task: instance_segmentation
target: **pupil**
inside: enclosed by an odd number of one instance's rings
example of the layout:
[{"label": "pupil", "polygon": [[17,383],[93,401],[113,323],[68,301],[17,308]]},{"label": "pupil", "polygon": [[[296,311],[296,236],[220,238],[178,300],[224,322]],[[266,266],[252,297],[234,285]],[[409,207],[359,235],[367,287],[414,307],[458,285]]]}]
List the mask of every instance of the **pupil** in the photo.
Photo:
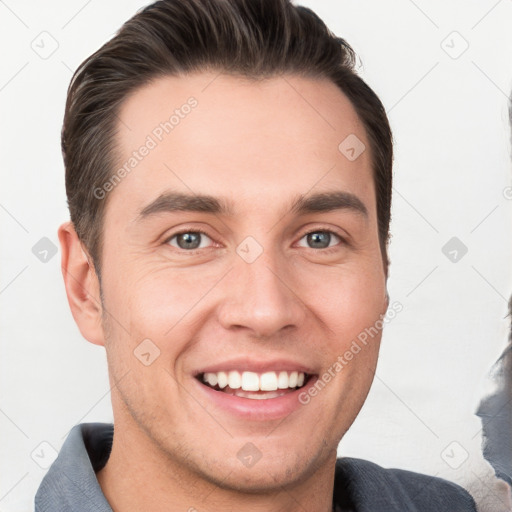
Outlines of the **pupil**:
[{"label": "pupil", "polygon": [[180,248],[187,249],[193,249],[197,248],[200,244],[200,233],[183,233],[178,236],[178,244]]},{"label": "pupil", "polygon": [[317,232],[308,234],[308,242],[312,247],[317,248],[325,248],[329,246],[331,235],[330,237],[330,233],[324,232]]}]

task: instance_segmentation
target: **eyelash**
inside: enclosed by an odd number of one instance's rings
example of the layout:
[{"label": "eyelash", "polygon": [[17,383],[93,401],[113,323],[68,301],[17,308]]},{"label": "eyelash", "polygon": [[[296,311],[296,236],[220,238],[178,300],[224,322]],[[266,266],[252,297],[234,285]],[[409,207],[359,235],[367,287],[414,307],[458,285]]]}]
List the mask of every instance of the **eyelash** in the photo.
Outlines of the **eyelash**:
[{"label": "eyelash", "polygon": [[[317,252],[320,251],[324,253],[328,253],[336,250],[339,246],[344,245],[348,245],[347,240],[337,232],[331,229],[315,228],[303,233],[299,240],[301,240],[310,234],[319,232],[324,233],[328,233],[337,237],[340,239],[340,243],[334,246],[321,249],[308,248]],[[184,229],[173,234],[165,239],[164,244],[169,244],[170,241],[176,237],[182,234],[189,233],[200,233],[208,237],[213,241],[213,238],[204,230],[200,228],[195,228],[191,229]],[[172,248],[185,253],[194,254],[198,251],[204,250],[204,248],[187,250],[174,247]]]}]

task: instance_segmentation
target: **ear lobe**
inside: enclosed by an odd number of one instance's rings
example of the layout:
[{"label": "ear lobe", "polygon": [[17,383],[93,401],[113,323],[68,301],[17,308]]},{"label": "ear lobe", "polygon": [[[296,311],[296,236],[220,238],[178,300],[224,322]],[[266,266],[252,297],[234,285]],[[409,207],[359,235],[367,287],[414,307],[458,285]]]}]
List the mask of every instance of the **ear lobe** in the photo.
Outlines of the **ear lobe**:
[{"label": "ear lobe", "polygon": [[102,311],[99,281],[92,262],[84,250],[72,223],[67,221],[59,227],[58,233],[61,249],[61,266],[68,302],[74,319],[82,335],[93,344],[104,345],[105,340],[102,322]]}]

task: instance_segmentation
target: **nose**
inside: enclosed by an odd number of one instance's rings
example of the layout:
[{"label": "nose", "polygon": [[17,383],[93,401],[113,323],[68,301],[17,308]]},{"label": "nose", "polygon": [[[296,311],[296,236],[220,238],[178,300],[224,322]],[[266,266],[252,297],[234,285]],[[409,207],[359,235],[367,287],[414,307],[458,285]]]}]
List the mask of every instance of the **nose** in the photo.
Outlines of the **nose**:
[{"label": "nose", "polygon": [[272,256],[267,250],[255,261],[249,263],[236,256],[233,270],[229,273],[228,278],[224,285],[224,291],[218,314],[221,325],[228,330],[246,330],[253,336],[259,338],[268,338],[276,335],[286,329],[291,329],[300,325],[305,315],[305,305],[294,286],[296,281],[290,271],[291,266],[282,261],[278,262],[276,257]]}]

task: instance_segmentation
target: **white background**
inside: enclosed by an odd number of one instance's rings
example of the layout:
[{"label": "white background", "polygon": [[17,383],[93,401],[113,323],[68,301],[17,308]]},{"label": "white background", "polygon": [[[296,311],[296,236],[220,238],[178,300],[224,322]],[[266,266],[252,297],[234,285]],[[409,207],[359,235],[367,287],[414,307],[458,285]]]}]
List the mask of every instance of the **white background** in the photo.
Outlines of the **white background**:
[{"label": "white background", "polygon": [[[362,60],[361,74],[381,98],[388,111],[396,142],[390,278],[388,285],[391,301],[400,301],[405,309],[385,328],[381,356],[374,385],[364,409],[340,445],[339,454],[369,459],[384,466],[405,468],[440,476],[466,485],[483,504],[493,500],[486,489],[490,469],[481,456],[480,420],[473,414],[486,387],[486,374],[507,343],[507,299],[512,290],[511,200],[502,193],[511,183],[507,96],[512,87],[512,1],[508,0],[339,0],[309,0],[300,3],[312,7],[336,34],[348,40]],[[78,64],[111,37],[144,3],[139,1],[58,0],[46,1],[0,0],[0,44],[3,52],[0,73],[0,216],[1,228],[0,317],[1,325],[0,394],[0,512],[31,511],[34,493],[45,472],[38,464],[50,463],[53,449],[58,450],[71,426],[84,421],[112,421],[104,350],[83,340],[68,309],[60,271],[60,252],[44,264],[32,252],[33,246],[45,236],[58,246],[57,226],[68,218],[59,138],[67,86]],[[467,254],[454,264],[441,250],[454,235],[469,248]],[[58,49],[44,60],[33,49],[43,39],[48,50],[55,39]]]}]

